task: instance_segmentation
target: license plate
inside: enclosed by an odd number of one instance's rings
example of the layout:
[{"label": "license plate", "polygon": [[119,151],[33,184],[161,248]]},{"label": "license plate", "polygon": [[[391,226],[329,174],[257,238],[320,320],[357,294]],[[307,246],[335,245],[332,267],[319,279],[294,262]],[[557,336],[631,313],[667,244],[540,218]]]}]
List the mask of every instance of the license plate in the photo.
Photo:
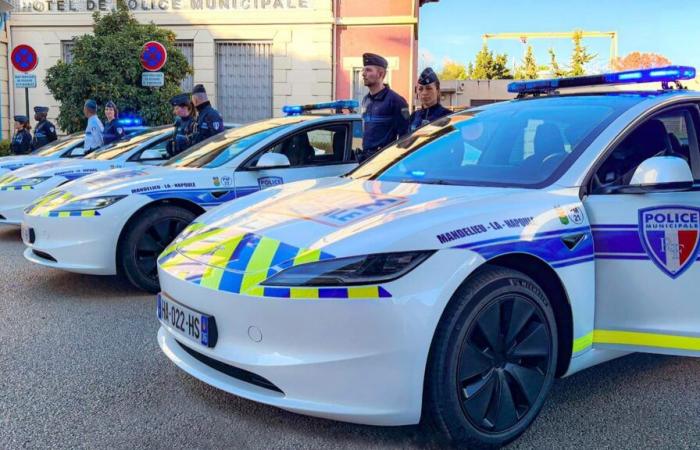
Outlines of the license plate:
[{"label": "license plate", "polygon": [[30,243],[29,228],[28,226],[23,223],[21,225],[21,237],[24,242],[28,244]]},{"label": "license plate", "polygon": [[162,294],[157,294],[157,316],[160,322],[176,333],[203,346],[211,348],[215,346],[217,338],[217,331],[214,317],[188,308],[174,301],[170,298]]}]

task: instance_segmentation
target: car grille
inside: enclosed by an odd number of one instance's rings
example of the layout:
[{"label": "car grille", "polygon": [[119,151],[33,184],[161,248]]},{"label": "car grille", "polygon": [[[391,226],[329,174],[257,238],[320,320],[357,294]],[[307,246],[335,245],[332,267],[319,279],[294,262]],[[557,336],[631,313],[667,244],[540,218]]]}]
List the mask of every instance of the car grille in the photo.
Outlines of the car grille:
[{"label": "car grille", "polygon": [[269,390],[284,394],[282,390],[265,378],[248,371],[226,364],[202,354],[176,341],[187,353],[202,363],[213,369],[239,380]]}]

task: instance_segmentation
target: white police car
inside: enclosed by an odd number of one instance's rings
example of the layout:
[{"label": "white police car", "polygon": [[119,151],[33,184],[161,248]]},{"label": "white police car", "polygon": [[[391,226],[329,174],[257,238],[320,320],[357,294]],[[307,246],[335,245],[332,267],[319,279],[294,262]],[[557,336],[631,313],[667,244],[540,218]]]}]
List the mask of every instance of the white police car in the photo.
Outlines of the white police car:
[{"label": "white police car", "polygon": [[[138,167],[94,175],[61,187],[35,202],[24,215],[25,243],[29,246],[24,255],[31,261],[52,267],[90,274],[124,274],[136,286],[156,292],[158,288],[156,261],[158,254],[193,220],[207,209],[265,188],[276,186],[293,181],[341,175],[356,167],[351,146],[359,147],[361,139],[361,117],[355,114],[341,115],[298,115],[261,121],[224,132],[188,150],[160,167]],[[327,108],[329,104],[321,104],[315,108]],[[331,105],[348,105],[342,101]]]},{"label": "white police car", "polygon": [[510,87],[521,99],[477,108],[438,120],[389,147],[345,177],[302,182],[263,191],[207,213],[190,225],[158,259],[162,293],[158,296],[159,344],[166,355],[183,370],[211,385],[240,396],[301,413],[364,424],[387,425],[415,424],[423,417],[456,442],[497,445],[516,439],[537,416],[555,377],[565,376],[629,352],[700,356],[700,305],[698,301],[700,208],[700,93],[667,89],[645,92],[560,95],[556,88],[659,80],[667,83],[696,76],[693,68],[672,67],[579,78],[513,83]]},{"label": "white police car", "polygon": [[17,169],[0,177],[0,224],[20,224],[24,209],[31,203],[53,189],[68,182],[90,174],[127,166],[146,164],[160,164],[166,161],[168,157],[166,146],[167,142],[172,136],[172,126],[155,128],[94,152],[82,158],[63,158],[44,162]]},{"label": "white police car", "polygon": [[[61,158],[73,158],[86,156],[83,146],[84,138],[84,133],[76,133],[61,138],[55,141],[43,146],[29,154],[0,157],[0,176],[5,175],[10,172],[20,168],[44,162]],[[141,133],[149,129],[142,126],[127,126],[125,129],[126,136],[130,136]]]}]

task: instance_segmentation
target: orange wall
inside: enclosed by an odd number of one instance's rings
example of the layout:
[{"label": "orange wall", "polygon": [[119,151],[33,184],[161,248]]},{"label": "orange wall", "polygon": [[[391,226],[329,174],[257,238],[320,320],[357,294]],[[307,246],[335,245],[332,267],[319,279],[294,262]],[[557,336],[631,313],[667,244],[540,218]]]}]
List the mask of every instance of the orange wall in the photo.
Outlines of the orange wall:
[{"label": "orange wall", "polygon": [[418,0],[338,0],[339,6],[338,17],[353,17],[384,16],[412,16],[414,13],[414,5]]}]

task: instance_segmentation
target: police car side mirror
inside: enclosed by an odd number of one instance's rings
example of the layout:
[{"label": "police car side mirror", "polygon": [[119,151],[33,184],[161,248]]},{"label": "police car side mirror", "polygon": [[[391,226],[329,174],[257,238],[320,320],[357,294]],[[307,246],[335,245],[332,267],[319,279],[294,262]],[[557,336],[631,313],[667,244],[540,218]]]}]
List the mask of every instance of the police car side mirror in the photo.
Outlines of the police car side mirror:
[{"label": "police car side mirror", "polygon": [[638,166],[633,175],[629,185],[625,186],[615,186],[605,189],[605,193],[612,194],[643,194],[651,192],[674,192],[688,190],[692,188],[694,184],[694,177],[688,164],[683,158],[674,156],[655,156],[644,161]]},{"label": "police car side mirror", "polygon": [[255,169],[260,169],[276,167],[289,167],[291,164],[287,156],[279,153],[268,152],[262,155],[259,159],[255,165]]},{"label": "police car side mirror", "polygon": [[85,147],[76,147],[70,151],[70,157],[78,157],[85,156],[86,152],[84,148]]},{"label": "police car side mirror", "polygon": [[650,190],[658,191],[661,190],[679,190],[692,188],[694,181],[692,172],[687,162],[683,158],[674,156],[657,156],[648,159],[641,163],[636,170],[630,182],[630,186],[636,186]]},{"label": "police car side mirror", "polygon": [[139,159],[140,160],[144,161],[145,160],[159,160],[164,159],[164,158],[160,151],[153,149],[146,149],[141,155]]}]

